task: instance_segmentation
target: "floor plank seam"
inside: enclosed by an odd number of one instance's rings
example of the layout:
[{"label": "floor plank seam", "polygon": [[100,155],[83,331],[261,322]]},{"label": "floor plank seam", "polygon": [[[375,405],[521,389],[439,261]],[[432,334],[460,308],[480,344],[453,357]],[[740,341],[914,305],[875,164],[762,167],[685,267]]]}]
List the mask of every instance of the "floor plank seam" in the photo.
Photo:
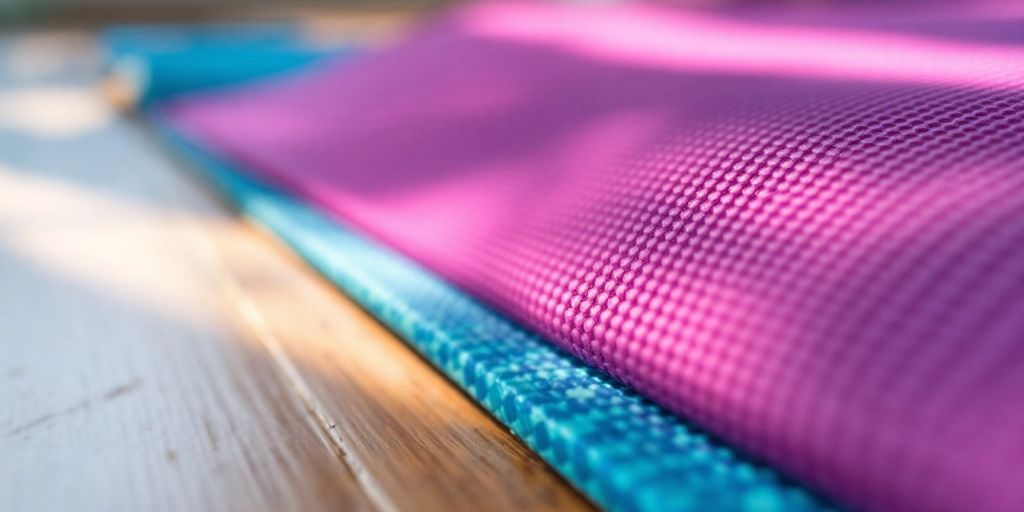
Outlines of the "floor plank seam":
[{"label": "floor plank seam", "polygon": [[[228,301],[237,311],[249,329],[251,334],[268,353],[290,389],[308,415],[305,419],[322,439],[326,439],[332,452],[354,477],[374,507],[380,512],[400,512],[398,508],[368,470],[366,464],[362,462],[348,446],[336,429],[337,421],[331,418],[326,408],[316,396],[284,350],[276,336],[268,326],[263,315],[238,282],[236,277],[227,270],[227,266],[214,244],[204,235],[203,240],[212,263],[223,271],[217,272]],[[257,227],[242,217],[239,221],[239,229],[251,230]]]}]

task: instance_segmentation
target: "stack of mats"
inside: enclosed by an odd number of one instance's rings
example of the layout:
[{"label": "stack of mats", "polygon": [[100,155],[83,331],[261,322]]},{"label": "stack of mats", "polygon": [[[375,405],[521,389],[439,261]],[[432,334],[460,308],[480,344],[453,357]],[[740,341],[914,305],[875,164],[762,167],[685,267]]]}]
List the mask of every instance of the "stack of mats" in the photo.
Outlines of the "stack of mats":
[{"label": "stack of mats", "polygon": [[[328,60],[288,77],[175,99],[152,112],[175,145],[193,157],[246,212],[264,223],[455,380],[597,503],[614,510],[800,510],[842,505],[879,510],[1024,510],[1024,177],[1024,33],[1017,4],[973,3],[919,11],[909,6],[878,14],[847,6],[841,11],[686,11],[661,5],[472,4],[432,20],[397,45],[350,59]],[[813,494],[779,476],[776,470],[815,490]]]}]

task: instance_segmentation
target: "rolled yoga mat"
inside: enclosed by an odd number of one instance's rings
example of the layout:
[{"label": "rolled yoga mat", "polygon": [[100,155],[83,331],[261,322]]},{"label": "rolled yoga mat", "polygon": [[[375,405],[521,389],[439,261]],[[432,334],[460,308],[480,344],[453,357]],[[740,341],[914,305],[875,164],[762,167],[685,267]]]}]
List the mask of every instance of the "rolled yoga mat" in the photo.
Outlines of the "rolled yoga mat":
[{"label": "rolled yoga mat", "polygon": [[[171,128],[254,176],[269,180],[386,245],[393,247],[579,359],[711,432],[848,504],[883,510],[1024,510],[1024,406],[1024,66],[1023,35],[991,39],[985,28],[1019,20],[1000,7],[916,16],[910,7],[898,16],[802,14],[791,17],[744,12],[689,11],[650,5],[581,6],[491,3],[466,6],[431,22],[402,43],[345,65],[328,65],[279,83],[183,99],[162,109]],[[624,427],[642,439],[647,425]]]}]

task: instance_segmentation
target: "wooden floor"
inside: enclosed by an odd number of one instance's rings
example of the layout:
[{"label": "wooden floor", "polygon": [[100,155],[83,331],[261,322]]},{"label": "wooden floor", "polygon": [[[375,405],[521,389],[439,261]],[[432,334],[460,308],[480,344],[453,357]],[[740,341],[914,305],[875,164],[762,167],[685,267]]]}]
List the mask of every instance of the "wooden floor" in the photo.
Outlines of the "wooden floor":
[{"label": "wooden floor", "polygon": [[32,33],[0,37],[0,511],[409,510],[571,510],[591,507],[511,435],[400,342],[259,229],[234,216],[134,124],[117,116],[96,94],[96,54],[88,35],[80,33]]}]

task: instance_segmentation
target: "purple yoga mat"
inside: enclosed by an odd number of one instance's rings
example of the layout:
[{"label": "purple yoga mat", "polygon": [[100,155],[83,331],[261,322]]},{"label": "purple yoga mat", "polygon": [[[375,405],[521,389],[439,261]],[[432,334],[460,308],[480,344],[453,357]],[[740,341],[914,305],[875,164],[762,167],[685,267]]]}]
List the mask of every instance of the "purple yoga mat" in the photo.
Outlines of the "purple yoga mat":
[{"label": "purple yoga mat", "polygon": [[398,45],[342,65],[326,65],[294,79],[178,101],[166,110],[180,131],[261,176],[273,180],[412,257],[509,316],[665,406],[823,491],[856,506],[889,510],[1024,510],[1024,33],[1015,4],[968,4],[955,12],[883,13],[805,11],[792,15],[751,11],[720,13],[651,6],[580,6],[496,3],[466,6],[430,22]]}]

